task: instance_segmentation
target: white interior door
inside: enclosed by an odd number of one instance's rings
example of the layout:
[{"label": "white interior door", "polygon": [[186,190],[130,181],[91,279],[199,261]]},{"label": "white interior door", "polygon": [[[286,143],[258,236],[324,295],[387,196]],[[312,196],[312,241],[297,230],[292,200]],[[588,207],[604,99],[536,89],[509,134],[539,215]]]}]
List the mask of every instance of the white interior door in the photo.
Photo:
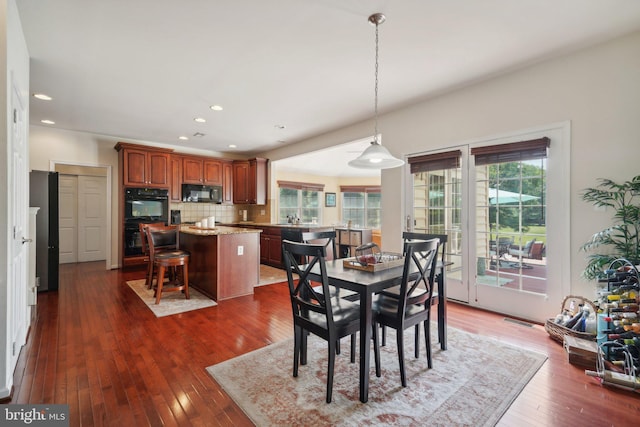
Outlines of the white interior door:
[{"label": "white interior door", "polygon": [[84,262],[101,260],[105,260],[106,216],[106,178],[98,176],[78,176],[78,262]]},{"label": "white interior door", "polygon": [[10,366],[15,366],[20,348],[25,342],[29,319],[29,310],[27,300],[28,288],[27,243],[31,244],[28,240],[28,194],[27,147],[25,111],[17,86],[12,85],[11,96],[12,122],[11,136],[9,141],[11,157],[11,170],[8,175],[10,192],[9,197],[11,209],[10,218],[12,229],[12,239],[9,256],[11,262],[8,267],[10,272],[8,276],[12,278],[12,283],[8,285],[9,315],[9,354]]},{"label": "white interior door", "polygon": [[74,175],[59,175],[59,260],[60,264],[71,263],[78,262],[78,232],[77,228],[78,224],[78,209],[77,205],[78,193],[78,177]]}]

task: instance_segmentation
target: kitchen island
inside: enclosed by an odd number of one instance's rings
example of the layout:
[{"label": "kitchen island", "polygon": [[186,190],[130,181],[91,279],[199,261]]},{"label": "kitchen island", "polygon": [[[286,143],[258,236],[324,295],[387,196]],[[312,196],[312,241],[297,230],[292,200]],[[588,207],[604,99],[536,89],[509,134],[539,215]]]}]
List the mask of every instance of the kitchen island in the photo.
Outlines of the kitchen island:
[{"label": "kitchen island", "polygon": [[252,222],[241,222],[232,225],[238,227],[243,227],[257,229],[262,231],[260,238],[260,263],[277,268],[284,269],[284,263],[282,257],[282,240],[289,240],[298,242],[302,241],[301,236],[303,232],[314,231],[326,231],[333,230],[332,226],[321,225],[317,224],[279,224]]},{"label": "kitchen island", "polygon": [[250,228],[218,226],[212,229],[203,229],[188,225],[182,225],[180,229],[180,248],[190,252],[189,273],[189,285],[217,301],[253,294],[253,289],[259,282],[260,242],[259,237],[262,230]]}]

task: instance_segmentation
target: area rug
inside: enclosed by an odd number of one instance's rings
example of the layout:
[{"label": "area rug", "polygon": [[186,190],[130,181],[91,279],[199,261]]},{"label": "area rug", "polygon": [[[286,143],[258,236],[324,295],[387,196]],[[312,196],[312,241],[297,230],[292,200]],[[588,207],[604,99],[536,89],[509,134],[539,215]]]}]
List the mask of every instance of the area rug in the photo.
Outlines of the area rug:
[{"label": "area rug", "polygon": [[[332,403],[325,404],[327,355],[326,342],[312,335],[309,337],[308,364],[300,367],[298,378],[292,376],[293,340],[280,342],[207,368],[209,373],[242,409],[257,426],[306,425],[358,426],[367,425],[406,426],[494,426],[514,400],[547,359],[544,355],[448,327],[448,351],[440,350],[435,332],[433,336],[433,368],[428,370],[424,346],[419,359],[413,357],[413,327],[405,335],[405,363],[408,387],[401,387],[394,331],[388,330],[387,345],[381,349],[382,377],[376,377],[372,355],[369,396],[368,403],[360,403],[358,391],[358,363],[349,364],[349,346],[345,341],[341,354],[336,359]],[[434,323],[431,331],[438,330]]]},{"label": "area rug", "polygon": [[261,264],[260,267],[260,273],[259,282],[257,286],[262,286],[270,284],[279,283],[287,281],[286,273],[284,270]]},{"label": "area rug", "polygon": [[193,288],[189,288],[190,299],[187,300],[182,292],[171,292],[163,293],[160,304],[156,306],[152,290],[147,288],[143,279],[126,282],[157,317],[161,317],[185,312],[209,307],[216,306],[217,303]]}]

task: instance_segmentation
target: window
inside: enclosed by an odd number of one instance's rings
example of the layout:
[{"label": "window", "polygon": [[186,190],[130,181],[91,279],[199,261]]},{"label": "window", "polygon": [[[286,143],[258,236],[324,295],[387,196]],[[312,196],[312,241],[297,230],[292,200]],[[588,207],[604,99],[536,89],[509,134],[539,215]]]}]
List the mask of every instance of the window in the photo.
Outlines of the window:
[{"label": "window", "polygon": [[286,223],[289,217],[299,218],[304,223],[311,223],[315,219],[318,223],[322,223],[321,213],[322,215],[322,193],[324,190],[324,184],[307,183],[286,181],[278,181],[279,191],[279,202],[278,223]]},{"label": "window", "polygon": [[491,146],[471,148],[471,154],[475,156],[476,174],[476,240],[478,252],[477,264],[478,270],[477,282],[491,286],[498,286],[528,292],[543,294],[547,293],[547,281],[546,258],[544,252],[547,234],[546,229],[546,200],[547,150],[549,146],[549,137],[539,139]]},{"label": "window", "polygon": [[341,186],[342,202],[342,218],[343,222],[351,221],[354,226],[359,226],[375,228],[380,228],[381,224],[381,193],[380,186]]}]

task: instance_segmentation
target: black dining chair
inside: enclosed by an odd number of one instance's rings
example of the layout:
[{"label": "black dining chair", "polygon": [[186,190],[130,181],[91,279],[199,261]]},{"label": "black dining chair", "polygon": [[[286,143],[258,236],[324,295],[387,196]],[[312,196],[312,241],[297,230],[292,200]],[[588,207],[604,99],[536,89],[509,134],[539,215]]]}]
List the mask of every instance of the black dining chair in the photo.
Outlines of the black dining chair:
[{"label": "black dining chair", "polygon": [[[431,300],[435,285],[434,278],[436,267],[439,239],[433,239],[425,241],[420,240],[404,242],[404,249],[405,259],[399,293],[394,295],[379,294],[373,305],[373,334],[376,370],[376,375],[381,377],[380,362],[380,348],[378,334],[379,325],[392,328],[396,330],[399,363],[402,387],[406,387],[406,377],[404,363],[404,330],[411,327],[415,327],[415,357],[419,358],[419,325],[423,322],[428,366],[432,368],[430,329]],[[417,277],[412,277],[414,268],[417,272]]]},{"label": "black dining chair", "polygon": [[[307,333],[311,333],[327,341],[328,345],[328,361],[326,402],[330,403],[332,399],[332,389],[336,350],[337,343],[342,337],[351,336],[351,363],[355,363],[355,337],[360,327],[360,312],[359,305],[344,299],[330,296],[329,282],[326,270],[326,247],[322,244],[307,244],[283,240],[282,247],[292,307],[294,330],[294,355],[293,376],[297,378],[299,365],[305,365],[307,361]],[[317,293],[308,277],[310,272],[315,266],[320,269],[322,293]],[[307,264],[300,264],[301,259],[306,260]]]},{"label": "black dining chair", "polygon": [[[319,244],[323,244],[326,249],[326,260],[332,260],[337,259],[336,244],[336,230],[329,230],[327,231],[318,231],[302,232],[301,239],[304,243]],[[358,301],[359,295],[355,292],[330,286],[331,295],[339,297],[345,298],[351,301]],[[315,286],[314,291],[322,293],[322,286]]]},{"label": "black dining chair", "polygon": [[[414,232],[403,232],[402,236],[403,240],[403,244],[407,242],[416,241],[425,241],[435,239],[439,239],[439,244],[437,256],[444,267],[446,255],[446,244],[448,240],[448,236],[445,234],[434,234]],[[397,286],[384,290],[382,293],[388,296],[393,296],[397,297],[401,288]],[[434,305],[438,303],[439,294],[437,288],[434,288],[431,299],[431,304]],[[386,329],[383,325],[382,330],[382,346],[386,346]],[[443,339],[439,334],[439,340]],[[443,272],[439,272],[438,274],[443,274]]]}]

